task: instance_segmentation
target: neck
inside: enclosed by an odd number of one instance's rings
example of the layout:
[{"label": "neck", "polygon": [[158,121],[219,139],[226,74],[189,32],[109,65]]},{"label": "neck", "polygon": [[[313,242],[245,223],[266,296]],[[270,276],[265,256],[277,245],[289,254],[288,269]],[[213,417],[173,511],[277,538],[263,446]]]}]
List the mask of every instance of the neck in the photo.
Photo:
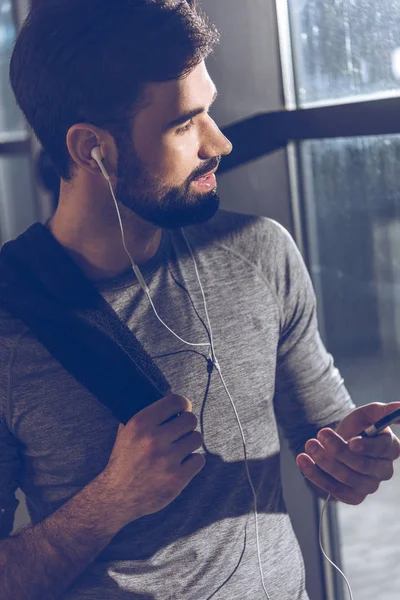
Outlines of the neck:
[{"label": "neck", "polygon": [[[78,265],[89,279],[99,281],[115,277],[127,271],[131,266],[131,262],[123,247],[121,231],[114,202],[110,194],[104,192],[104,186],[95,193],[93,189],[85,194],[69,189],[68,184],[62,181],[58,208],[49,223],[49,228],[55,238],[59,242]],[[161,242],[162,230],[143,220],[131,211],[123,206],[119,205],[125,236],[126,246],[134,262],[139,265],[146,263],[155,255]]]}]

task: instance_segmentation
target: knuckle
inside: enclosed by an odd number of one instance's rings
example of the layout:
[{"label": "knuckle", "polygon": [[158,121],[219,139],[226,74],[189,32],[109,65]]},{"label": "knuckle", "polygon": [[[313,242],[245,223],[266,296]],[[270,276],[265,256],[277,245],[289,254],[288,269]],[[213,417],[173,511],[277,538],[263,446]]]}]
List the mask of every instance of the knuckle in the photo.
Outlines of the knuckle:
[{"label": "knuckle", "polygon": [[351,486],[354,480],[354,476],[349,470],[345,469],[341,472],[340,476],[340,480],[344,485]]},{"label": "knuckle", "polygon": [[382,455],[387,455],[388,457],[391,453],[392,449],[392,439],[390,434],[385,434],[383,438],[383,442]]},{"label": "knuckle", "polygon": [[372,494],[378,491],[378,490],[380,486],[380,481],[376,480],[374,480],[372,484],[371,482],[370,489],[369,493]]},{"label": "knuckle", "polygon": [[185,410],[189,411],[190,413],[192,410],[192,405],[191,401],[187,398],[185,397],[181,397],[183,398]]},{"label": "knuckle", "polygon": [[169,470],[165,476],[163,484],[163,490],[169,495],[175,493],[177,489],[181,486],[181,479],[177,471]]},{"label": "knuckle", "polygon": [[337,487],[334,482],[329,481],[317,483],[318,487],[319,487],[327,493],[332,495],[332,496],[336,497],[337,493]]},{"label": "knuckle", "polygon": [[385,404],[380,402],[373,402],[372,401],[371,406],[375,408],[373,409],[378,409],[384,406],[385,406]]},{"label": "knuckle", "polygon": [[359,469],[362,473],[368,475],[372,470],[373,472],[373,464],[371,460],[367,457],[359,457]]},{"label": "knuckle", "polygon": [[146,408],[139,412],[129,421],[127,425],[132,430],[130,431],[134,434],[144,428],[146,423],[146,415],[147,415],[146,411],[147,409]]},{"label": "knuckle", "polygon": [[188,411],[186,412],[191,412],[192,410],[192,405],[190,401],[190,400],[183,396],[177,396],[178,402],[178,407],[181,412]]},{"label": "knuckle", "polygon": [[179,463],[167,461],[165,461],[165,484],[170,487],[175,487],[180,479],[179,467]]},{"label": "knuckle", "polygon": [[198,424],[198,420],[196,416],[193,412],[186,412],[182,415],[181,419],[185,419],[185,425],[192,430],[196,429],[196,428]]},{"label": "knuckle", "polygon": [[172,415],[174,413],[183,412],[187,410],[191,410],[191,404],[189,400],[184,397],[180,395],[171,393],[163,399],[167,403]]},{"label": "knuckle", "polygon": [[197,457],[196,460],[196,467],[201,468],[203,468],[204,467],[206,463],[206,459],[204,455],[202,454],[196,454],[193,456]]},{"label": "knuckle", "polygon": [[362,503],[367,495],[367,493],[362,493],[351,490],[340,490],[340,492],[335,496],[337,500],[349,505],[357,506]]},{"label": "knuckle", "polygon": [[152,457],[156,457],[160,454],[161,450],[160,447],[160,443],[157,437],[153,436],[147,436],[143,438],[141,442],[145,452],[148,456]]},{"label": "knuckle", "polygon": [[334,433],[329,430],[322,430],[318,435],[319,440],[325,448],[328,454],[340,457],[347,452],[347,447]]},{"label": "knuckle", "polygon": [[393,460],[397,460],[399,458],[400,452],[400,444],[398,438],[392,433],[391,432],[389,447],[387,453],[388,457]]},{"label": "knuckle", "polygon": [[130,440],[139,440],[144,437],[144,432],[146,431],[146,427],[145,420],[138,414],[128,423],[126,427],[127,427],[126,431],[128,434]]},{"label": "knuckle", "polygon": [[191,456],[191,463],[192,471],[197,472],[201,470],[205,465],[206,461],[205,457],[201,454],[196,453]]},{"label": "knuckle", "polygon": [[393,477],[394,473],[394,468],[392,463],[388,463],[390,464],[387,464],[381,478],[381,480],[385,481],[389,481]]},{"label": "knuckle", "polygon": [[193,428],[195,430],[198,425],[198,419],[196,415],[192,412],[189,413],[189,415],[191,415],[192,422]]},{"label": "knuckle", "polygon": [[321,452],[318,456],[313,456],[312,459],[314,462],[314,468],[317,472],[317,474],[326,477],[326,475],[334,477],[335,466],[332,460],[325,453]]},{"label": "knuckle", "polygon": [[364,495],[356,494],[351,494],[349,497],[349,502],[346,503],[356,506],[360,505],[363,501],[364,501],[365,497]]},{"label": "knuckle", "polygon": [[335,456],[340,457],[347,453],[347,446],[346,446],[338,440],[333,440],[332,438],[329,442],[328,446],[328,450],[335,454]]},{"label": "knuckle", "polygon": [[203,438],[202,434],[198,431],[193,431],[191,435],[191,439],[196,448],[198,448],[202,446],[203,442]]},{"label": "knuckle", "polygon": [[400,456],[400,444],[398,440],[396,440],[396,444],[395,445],[393,455],[394,453],[394,460],[397,460]]}]

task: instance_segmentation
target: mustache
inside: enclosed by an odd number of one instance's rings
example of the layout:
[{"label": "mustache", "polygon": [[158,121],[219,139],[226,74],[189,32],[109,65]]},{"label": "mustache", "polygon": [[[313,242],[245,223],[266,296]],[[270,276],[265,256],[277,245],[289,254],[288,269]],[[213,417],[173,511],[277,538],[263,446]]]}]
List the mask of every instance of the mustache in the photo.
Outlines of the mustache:
[{"label": "mustache", "polygon": [[202,166],[195,170],[190,178],[190,180],[194,180],[207,174],[218,167],[222,159],[222,156],[217,156],[219,157],[215,157]]}]

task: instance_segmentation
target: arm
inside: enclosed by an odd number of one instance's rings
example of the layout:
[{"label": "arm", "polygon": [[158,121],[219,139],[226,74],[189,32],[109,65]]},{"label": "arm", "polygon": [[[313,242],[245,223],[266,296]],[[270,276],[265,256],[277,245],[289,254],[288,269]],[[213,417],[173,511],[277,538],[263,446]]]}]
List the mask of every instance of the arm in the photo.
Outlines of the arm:
[{"label": "arm", "polygon": [[141,411],[124,426],[120,425],[113,450],[107,466],[103,472],[58,510],[42,522],[0,542],[0,578],[1,600],[53,600],[59,597],[92,562],[119,531],[130,522],[163,509],[173,501],[204,466],[205,460],[203,456],[194,452],[202,446],[202,436],[195,430],[198,421],[191,411],[191,404],[187,399],[171,394]]},{"label": "arm", "polygon": [[2,600],[38,600],[44,598],[51,600],[59,597],[90,564],[125,524],[117,519],[119,511],[115,511],[115,500],[110,492],[106,474],[102,473],[79,493],[44,521],[0,542],[0,585]]},{"label": "arm", "polygon": [[[287,233],[286,238],[277,243],[277,268],[276,283],[277,295],[281,311],[281,333],[279,341],[275,407],[278,419],[291,443],[292,450],[298,455],[297,463],[306,478],[319,489],[318,494],[330,494],[338,500],[351,504],[360,504],[368,494],[376,492],[381,482],[390,479],[393,474],[393,463],[400,455],[400,442],[389,428],[376,438],[363,440],[350,440],[365,428],[400,406],[395,403],[388,405],[376,403],[354,409],[340,376],[320,339],[316,315],[316,299],[304,262]],[[361,449],[356,448],[362,442]]]},{"label": "arm", "polygon": [[277,361],[275,395],[275,411],[278,420],[295,456],[304,451],[307,440],[315,437],[322,428],[338,423],[355,408],[344,385],[341,375],[335,367],[332,356],[328,353],[320,337],[318,327],[315,295],[309,275],[299,252],[288,234],[282,231],[276,241],[276,264],[275,287],[281,316],[279,345],[277,351]]}]

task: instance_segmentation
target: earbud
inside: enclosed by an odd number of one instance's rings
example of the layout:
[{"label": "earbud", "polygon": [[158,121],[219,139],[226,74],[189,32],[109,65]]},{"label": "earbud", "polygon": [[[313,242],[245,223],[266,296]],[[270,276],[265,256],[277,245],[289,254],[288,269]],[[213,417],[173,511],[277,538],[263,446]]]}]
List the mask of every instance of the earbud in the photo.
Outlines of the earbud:
[{"label": "earbud", "polygon": [[110,177],[105,167],[102,159],[100,146],[97,146],[92,149],[91,153],[91,157],[95,160],[99,167],[103,175],[108,182],[110,181]]}]

